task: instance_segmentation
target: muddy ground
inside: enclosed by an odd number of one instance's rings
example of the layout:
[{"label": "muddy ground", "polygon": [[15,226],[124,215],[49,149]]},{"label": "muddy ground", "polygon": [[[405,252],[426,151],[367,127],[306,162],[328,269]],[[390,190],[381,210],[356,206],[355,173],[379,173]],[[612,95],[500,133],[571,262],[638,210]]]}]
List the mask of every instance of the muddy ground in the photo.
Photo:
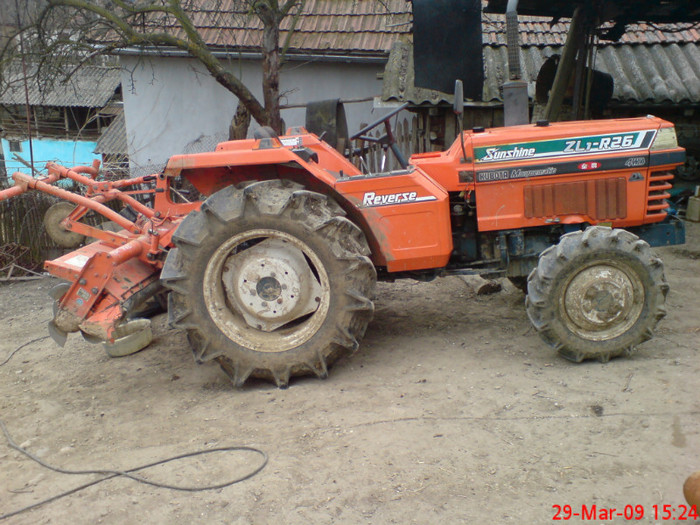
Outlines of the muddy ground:
[{"label": "muddy ground", "polygon": [[[636,507],[633,522],[671,523],[654,518],[654,505],[681,505],[683,479],[700,466],[699,339],[700,325],[700,225],[690,224],[686,246],[660,249],[672,289],[667,301],[668,315],[659,325],[656,338],[640,347],[631,358],[575,365],[557,357],[531,329],[523,307],[523,295],[507,283],[496,295],[478,296],[458,277],[427,283],[380,284],[376,316],[357,354],[336,364],[327,380],[299,379],[286,391],[258,381],[234,390],[216,366],[195,366],[182,332],[167,330],[163,316],[156,320],[156,340],[148,349],[130,357],[113,359],[73,334],[63,350],[47,339],[22,348],[0,370],[0,416],[15,441],[48,463],[67,469],[127,469],[189,451],[243,445],[258,447],[269,455],[269,463],[257,476],[226,488],[203,492],[179,492],[140,484],[127,478],[111,479],[9,519],[5,523],[220,523],[224,524],[549,523],[557,512],[553,505],[571,505],[571,510]],[[49,471],[9,448],[0,435],[0,514],[8,513],[98,478],[94,475],[67,475]],[[0,286],[0,363],[23,343],[43,335],[52,310],[46,292],[54,283],[49,279]],[[251,452],[219,453],[145,470],[142,475],[158,482],[185,485],[217,484],[251,471],[260,459]],[[598,513],[594,521],[572,516],[568,523],[623,523],[622,516],[605,522]]]}]

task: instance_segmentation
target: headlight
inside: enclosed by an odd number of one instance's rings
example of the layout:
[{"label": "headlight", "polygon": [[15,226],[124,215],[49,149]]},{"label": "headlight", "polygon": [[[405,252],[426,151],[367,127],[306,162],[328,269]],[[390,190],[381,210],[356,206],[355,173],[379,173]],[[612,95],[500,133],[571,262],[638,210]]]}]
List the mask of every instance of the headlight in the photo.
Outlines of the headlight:
[{"label": "headlight", "polygon": [[654,141],[651,146],[651,151],[665,150],[669,149],[673,149],[678,147],[677,135],[674,127],[667,128],[663,128],[659,130]]}]

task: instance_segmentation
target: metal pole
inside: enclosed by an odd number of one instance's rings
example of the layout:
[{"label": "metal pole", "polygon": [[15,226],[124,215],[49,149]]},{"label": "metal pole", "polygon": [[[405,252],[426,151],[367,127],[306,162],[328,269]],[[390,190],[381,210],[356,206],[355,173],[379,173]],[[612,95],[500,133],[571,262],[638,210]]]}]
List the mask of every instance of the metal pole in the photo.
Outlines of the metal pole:
[{"label": "metal pole", "polygon": [[15,4],[20,43],[20,49],[23,75],[24,85],[26,114],[27,130],[29,143],[30,157],[30,167],[33,174],[35,172],[34,165],[33,145],[31,127],[31,112],[29,102],[26,62],[25,60],[24,49],[23,30],[20,17],[19,4],[18,0],[15,0]]}]

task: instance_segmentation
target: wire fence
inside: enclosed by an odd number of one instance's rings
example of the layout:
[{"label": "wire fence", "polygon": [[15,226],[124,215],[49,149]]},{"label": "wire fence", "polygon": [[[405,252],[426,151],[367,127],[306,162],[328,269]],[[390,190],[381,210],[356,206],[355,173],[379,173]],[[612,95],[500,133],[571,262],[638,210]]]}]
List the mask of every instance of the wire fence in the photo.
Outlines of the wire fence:
[{"label": "wire fence", "polygon": [[44,260],[59,254],[61,250],[48,236],[43,226],[43,217],[50,206],[59,201],[56,197],[36,192],[29,192],[5,201],[0,202],[0,276],[6,276],[10,274],[20,276],[26,274],[21,268],[40,272]]},{"label": "wire fence", "polygon": [[[48,259],[52,259],[71,251],[57,245],[48,235],[43,223],[44,216],[49,208],[62,199],[41,192],[31,191],[4,201],[0,201],[0,279],[12,277],[22,277],[35,272],[41,272],[43,268],[43,262]],[[102,217],[90,212],[80,221],[94,226],[103,221]],[[4,189],[9,185],[2,183],[0,189]]]}]

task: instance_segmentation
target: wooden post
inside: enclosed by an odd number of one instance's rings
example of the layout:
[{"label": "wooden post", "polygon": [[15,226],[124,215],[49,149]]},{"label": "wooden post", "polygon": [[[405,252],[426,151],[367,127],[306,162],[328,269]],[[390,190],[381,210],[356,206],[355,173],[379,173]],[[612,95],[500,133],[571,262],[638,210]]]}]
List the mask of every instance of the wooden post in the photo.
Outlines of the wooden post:
[{"label": "wooden post", "polygon": [[579,47],[580,36],[584,34],[580,30],[584,13],[580,6],[575,9],[571,22],[565,45],[558,65],[557,70],[545,111],[545,119],[549,121],[556,121],[559,117],[561,108],[575,64],[575,60],[576,52]]}]

